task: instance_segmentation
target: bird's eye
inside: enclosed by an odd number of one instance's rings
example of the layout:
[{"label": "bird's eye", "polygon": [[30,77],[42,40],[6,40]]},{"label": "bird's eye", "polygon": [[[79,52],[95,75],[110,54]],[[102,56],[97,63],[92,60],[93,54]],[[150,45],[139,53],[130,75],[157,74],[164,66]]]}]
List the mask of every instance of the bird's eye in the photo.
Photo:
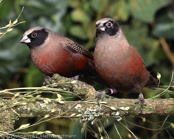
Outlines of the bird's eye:
[{"label": "bird's eye", "polygon": [[31,36],[32,38],[36,38],[37,37],[37,33],[32,33]]},{"label": "bird's eye", "polygon": [[112,23],[110,22],[109,22],[105,25],[110,28],[111,26],[112,28]]}]

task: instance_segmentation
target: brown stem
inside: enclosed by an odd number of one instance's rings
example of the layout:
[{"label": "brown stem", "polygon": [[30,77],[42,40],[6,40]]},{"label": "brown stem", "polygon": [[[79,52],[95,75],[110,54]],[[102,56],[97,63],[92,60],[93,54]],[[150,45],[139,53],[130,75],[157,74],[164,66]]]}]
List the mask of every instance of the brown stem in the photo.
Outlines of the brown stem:
[{"label": "brown stem", "polygon": [[159,40],[161,44],[164,51],[168,57],[174,67],[174,55],[169,48],[169,47],[165,39],[164,38],[160,38],[160,40]]}]

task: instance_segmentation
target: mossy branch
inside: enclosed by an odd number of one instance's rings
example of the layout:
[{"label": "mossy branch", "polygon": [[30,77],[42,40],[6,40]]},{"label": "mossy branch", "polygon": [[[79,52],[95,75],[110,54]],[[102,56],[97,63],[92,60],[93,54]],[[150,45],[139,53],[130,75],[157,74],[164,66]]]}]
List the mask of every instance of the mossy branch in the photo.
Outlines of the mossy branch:
[{"label": "mossy branch", "polygon": [[[12,128],[6,128],[6,122],[9,122],[9,127],[13,127],[12,126],[17,118],[36,117],[41,117],[42,121],[47,121],[56,118],[69,118],[67,119],[78,118],[81,122],[94,121],[106,117],[112,116],[117,118],[119,120],[124,116],[132,116],[163,115],[174,115],[174,99],[144,99],[148,106],[145,106],[142,113],[140,111],[140,104],[133,104],[137,101],[134,99],[124,99],[108,98],[101,102],[99,107],[97,104],[97,100],[95,98],[96,93],[98,93],[93,87],[82,82],[69,79],[55,74],[52,78],[50,84],[46,87],[19,88],[9,89],[4,90],[0,91],[2,97],[0,100],[1,125],[0,128],[1,131],[13,131]],[[77,101],[66,101],[62,96],[66,94],[81,98]],[[52,93],[58,97],[52,98],[48,98],[41,95],[45,93]]]},{"label": "mossy branch", "polygon": [[[101,102],[100,107],[98,106],[97,105],[96,101],[62,101],[62,103],[57,102],[53,101],[46,103],[43,101],[39,101],[31,102],[23,104],[24,102],[22,101],[18,103],[20,104],[16,106],[12,109],[17,113],[18,113],[18,116],[22,118],[31,117],[43,117],[47,114],[51,115],[48,117],[65,118],[75,118],[83,116],[85,116],[85,112],[89,109],[92,111],[96,111],[96,113],[100,113],[100,116],[105,117],[106,115],[109,116],[115,116],[111,114],[114,112],[120,112],[122,117],[123,116],[136,116],[140,115],[144,116],[151,115],[174,115],[174,99],[145,99],[147,106],[144,107],[143,112],[144,113],[140,113],[140,107],[137,103],[135,106],[134,102],[137,100],[133,99],[107,99],[103,102]],[[97,112],[96,108],[100,109]],[[53,109],[55,110],[51,113],[50,113]]]}]

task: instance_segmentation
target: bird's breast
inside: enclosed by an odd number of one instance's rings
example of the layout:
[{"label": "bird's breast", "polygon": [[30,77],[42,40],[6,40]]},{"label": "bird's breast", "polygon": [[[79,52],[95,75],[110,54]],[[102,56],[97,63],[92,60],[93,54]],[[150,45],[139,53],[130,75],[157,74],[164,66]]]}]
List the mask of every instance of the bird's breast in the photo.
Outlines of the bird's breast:
[{"label": "bird's breast", "polygon": [[87,65],[87,61],[86,57],[78,53],[71,53],[66,50],[63,48],[59,49],[57,49],[41,51],[42,50],[36,51],[31,51],[31,56],[34,63],[38,69],[42,72],[47,75],[52,75],[55,73],[57,73],[63,76],[70,77],[77,75],[78,73],[88,68]]},{"label": "bird's breast", "polygon": [[107,46],[99,45],[101,46],[97,46],[95,49],[94,55],[95,67],[97,71],[103,79],[104,78],[113,88],[113,86],[118,90],[123,90],[126,88],[128,91],[128,88],[134,88],[135,84],[139,84],[141,87],[144,86],[149,78],[149,73],[144,66],[143,62],[141,57],[135,49],[136,48],[130,47],[127,51],[127,52],[122,49],[120,48],[122,47],[116,48],[108,46],[106,47]]},{"label": "bird's breast", "polygon": [[129,57],[129,53],[127,54],[124,53],[124,52],[117,48],[114,48],[110,46],[100,45],[95,48],[94,54],[94,58],[96,70],[101,71],[102,71],[101,75],[104,72],[111,73],[107,75],[109,76],[113,76],[112,74],[116,75],[117,74],[123,70],[128,66],[123,63],[126,63],[128,61]]}]

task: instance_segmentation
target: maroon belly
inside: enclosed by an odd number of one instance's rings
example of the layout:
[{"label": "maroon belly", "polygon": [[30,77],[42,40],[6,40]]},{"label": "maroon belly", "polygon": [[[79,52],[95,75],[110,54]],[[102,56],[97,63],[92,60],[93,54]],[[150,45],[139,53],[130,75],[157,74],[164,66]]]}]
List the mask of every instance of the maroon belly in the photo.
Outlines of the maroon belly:
[{"label": "maroon belly", "polygon": [[74,76],[83,72],[89,68],[88,65],[88,60],[90,60],[83,55],[79,53],[71,53],[65,50],[62,52],[56,53],[51,53],[49,52],[43,55],[38,55],[34,57],[32,57],[32,59],[37,68],[42,72],[47,75],[52,75],[55,73],[57,73],[63,76],[69,77]]}]

